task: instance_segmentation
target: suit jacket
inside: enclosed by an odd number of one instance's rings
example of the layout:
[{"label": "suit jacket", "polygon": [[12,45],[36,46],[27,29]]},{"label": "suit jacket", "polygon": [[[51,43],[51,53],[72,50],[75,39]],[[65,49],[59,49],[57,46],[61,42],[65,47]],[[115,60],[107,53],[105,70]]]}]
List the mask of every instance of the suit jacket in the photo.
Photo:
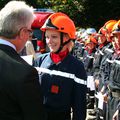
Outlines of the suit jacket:
[{"label": "suit jacket", "polygon": [[43,100],[40,87],[38,75],[36,69],[31,66],[22,59],[14,49],[9,46],[0,44],[0,120],[43,120],[45,119],[45,115],[44,111],[43,104],[42,105]]}]

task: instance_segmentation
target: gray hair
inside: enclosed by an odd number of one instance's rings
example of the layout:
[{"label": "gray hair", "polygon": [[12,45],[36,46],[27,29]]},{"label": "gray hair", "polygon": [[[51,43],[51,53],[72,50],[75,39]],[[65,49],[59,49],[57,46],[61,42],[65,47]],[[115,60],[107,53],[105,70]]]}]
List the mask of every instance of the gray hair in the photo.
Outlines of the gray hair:
[{"label": "gray hair", "polygon": [[27,27],[31,26],[32,23],[34,19],[33,8],[29,6],[23,1],[10,1],[8,4],[7,3],[3,9],[1,9],[0,14],[0,36],[2,36],[9,39],[13,39],[14,38],[18,35],[21,28],[25,27],[29,28]]}]

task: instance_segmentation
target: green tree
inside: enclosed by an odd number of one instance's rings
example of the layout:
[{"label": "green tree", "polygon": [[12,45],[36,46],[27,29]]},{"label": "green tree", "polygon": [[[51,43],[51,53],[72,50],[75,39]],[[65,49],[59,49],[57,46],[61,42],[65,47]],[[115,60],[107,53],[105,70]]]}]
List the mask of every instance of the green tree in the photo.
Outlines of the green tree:
[{"label": "green tree", "polygon": [[97,30],[104,25],[105,22],[111,19],[116,19],[116,20],[120,19],[120,15],[119,13],[120,9],[119,4],[120,6],[120,1],[118,0],[56,0],[51,0],[52,3],[54,3],[54,6],[50,7],[55,11],[60,11],[65,13],[69,15],[74,21],[76,25],[76,26],[88,28],[86,27],[95,27]]},{"label": "green tree", "polygon": [[[56,12],[61,12],[65,13],[70,16],[71,19],[75,22],[76,26],[81,27],[87,28],[88,27],[95,27],[98,31],[99,29],[99,28],[103,26],[105,22],[111,19],[115,19],[118,20],[120,19],[120,15],[119,13],[120,9],[119,4],[120,6],[120,0],[25,0],[28,4],[33,6],[35,8],[48,8],[54,10]],[[9,0],[1,0],[0,3],[0,8],[2,8]]]},{"label": "green tree", "polygon": [[98,29],[103,26],[105,22],[111,19],[116,19],[116,20],[120,19],[120,15],[118,11],[120,11],[120,6],[119,8],[120,2],[120,1],[116,0],[87,0],[84,2],[85,14],[85,19],[83,24],[86,26],[95,26],[96,29]]}]

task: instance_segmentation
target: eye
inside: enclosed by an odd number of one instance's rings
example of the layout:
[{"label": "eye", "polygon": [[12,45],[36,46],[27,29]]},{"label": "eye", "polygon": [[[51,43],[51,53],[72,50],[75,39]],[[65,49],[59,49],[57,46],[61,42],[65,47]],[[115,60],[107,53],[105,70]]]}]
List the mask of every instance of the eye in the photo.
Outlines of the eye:
[{"label": "eye", "polygon": [[45,38],[48,39],[49,39],[49,36],[46,35]]},{"label": "eye", "polygon": [[54,35],[52,35],[53,40],[54,39],[58,38],[58,36]]}]

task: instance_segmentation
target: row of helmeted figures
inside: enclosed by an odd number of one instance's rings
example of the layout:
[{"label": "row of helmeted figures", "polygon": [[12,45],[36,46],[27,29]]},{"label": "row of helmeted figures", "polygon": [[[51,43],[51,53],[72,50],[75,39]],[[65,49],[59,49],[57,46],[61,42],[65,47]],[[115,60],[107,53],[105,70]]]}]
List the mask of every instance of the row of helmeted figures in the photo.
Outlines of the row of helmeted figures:
[{"label": "row of helmeted figures", "polygon": [[90,119],[93,120],[120,120],[120,114],[119,116],[120,110],[120,20],[109,20],[100,28],[98,32],[93,28],[83,29],[81,29],[76,33],[77,37],[77,41],[75,42],[75,46],[73,50],[73,55],[79,59],[83,61],[88,76],[87,79],[87,83],[88,93],[86,97],[87,97],[87,109],[93,109],[89,111],[89,115],[94,115],[94,117]]}]

